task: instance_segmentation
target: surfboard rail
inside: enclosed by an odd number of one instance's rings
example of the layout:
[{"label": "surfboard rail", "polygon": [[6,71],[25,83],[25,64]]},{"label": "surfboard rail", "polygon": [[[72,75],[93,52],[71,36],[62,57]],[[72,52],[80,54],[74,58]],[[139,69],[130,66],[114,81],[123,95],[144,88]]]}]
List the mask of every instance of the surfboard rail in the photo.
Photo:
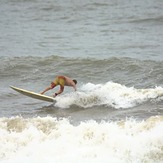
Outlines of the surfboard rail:
[{"label": "surfboard rail", "polygon": [[10,89],[11,88],[16,91],[26,96],[40,100],[47,101],[48,102],[52,102],[52,103],[56,100],[52,97],[48,96],[37,93],[23,89],[13,86],[10,85]]}]

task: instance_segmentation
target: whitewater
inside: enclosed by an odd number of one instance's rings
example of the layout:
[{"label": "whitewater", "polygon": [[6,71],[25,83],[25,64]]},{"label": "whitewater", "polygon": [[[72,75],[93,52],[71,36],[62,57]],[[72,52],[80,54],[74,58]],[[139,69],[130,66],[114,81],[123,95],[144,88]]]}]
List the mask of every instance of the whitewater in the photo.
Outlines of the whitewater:
[{"label": "whitewater", "polygon": [[104,84],[96,84],[88,83],[82,86],[81,85],[80,91],[74,93],[70,93],[66,94],[63,96],[57,97],[55,98],[56,102],[55,105],[62,108],[69,107],[72,105],[76,105],[80,107],[86,108],[90,107],[103,105],[108,106],[110,106],[117,109],[122,108],[128,108],[133,107],[147,101],[149,101],[153,99],[153,101],[162,101],[163,99],[163,88],[161,87],[152,88],[146,89],[137,89],[133,87],[127,87],[123,85],[116,83],[112,82],[108,82]]},{"label": "whitewater", "polygon": [[109,122],[101,121],[99,124],[95,121],[82,122],[76,126],[72,125],[68,119],[58,119],[50,117],[43,117],[45,118],[38,117],[29,119],[25,119],[21,117],[7,118],[1,118],[0,121],[0,144],[3,144],[0,149],[1,162],[4,163],[13,162],[11,163],[28,162],[59,162],[64,163],[69,162],[80,163],[84,161],[87,162],[107,162],[122,163],[131,162],[135,163],[142,162],[152,162],[161,163],[163,159],[163,154],[162,149],[163,143],[162,139],[163,135],[162,131],[163,129],[163,119],[162,115],[157,117],[152,117],[144,121],[136,121],[132,119],[127,119],[123,121],[115,122]]}]

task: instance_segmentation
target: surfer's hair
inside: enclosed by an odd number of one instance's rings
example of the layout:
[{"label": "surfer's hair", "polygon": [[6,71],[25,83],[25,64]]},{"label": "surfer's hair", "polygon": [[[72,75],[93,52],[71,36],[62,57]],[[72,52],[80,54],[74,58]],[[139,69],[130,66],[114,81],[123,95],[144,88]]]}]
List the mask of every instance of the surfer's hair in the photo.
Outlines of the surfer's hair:
[{"label": "surfer's hair", "polygon": [[77,80],[73,79],[73,81],[76,85],[77,84]]}]

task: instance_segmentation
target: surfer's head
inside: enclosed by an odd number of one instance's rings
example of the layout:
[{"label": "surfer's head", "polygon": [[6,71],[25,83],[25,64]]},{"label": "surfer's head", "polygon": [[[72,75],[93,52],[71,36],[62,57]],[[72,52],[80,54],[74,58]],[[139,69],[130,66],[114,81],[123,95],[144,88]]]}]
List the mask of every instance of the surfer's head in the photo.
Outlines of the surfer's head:
[{"label": "surfer's head", "polygon": [[73,81],[75,84],[76,85],[77,84],[77,80],[73,79]]}]

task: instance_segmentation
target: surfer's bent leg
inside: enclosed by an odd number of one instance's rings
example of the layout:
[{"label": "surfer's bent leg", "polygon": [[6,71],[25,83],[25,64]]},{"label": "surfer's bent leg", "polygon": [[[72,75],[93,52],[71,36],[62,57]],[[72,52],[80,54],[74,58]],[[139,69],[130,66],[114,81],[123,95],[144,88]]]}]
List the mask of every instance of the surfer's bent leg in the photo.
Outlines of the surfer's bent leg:
[{"label": "surfer's bent leg", "polygon": [[39,94],[43,94],[48,91],[52,89],[56,86],[54,82],[51,82],[51,85],[48,87],[42,92]]}]

